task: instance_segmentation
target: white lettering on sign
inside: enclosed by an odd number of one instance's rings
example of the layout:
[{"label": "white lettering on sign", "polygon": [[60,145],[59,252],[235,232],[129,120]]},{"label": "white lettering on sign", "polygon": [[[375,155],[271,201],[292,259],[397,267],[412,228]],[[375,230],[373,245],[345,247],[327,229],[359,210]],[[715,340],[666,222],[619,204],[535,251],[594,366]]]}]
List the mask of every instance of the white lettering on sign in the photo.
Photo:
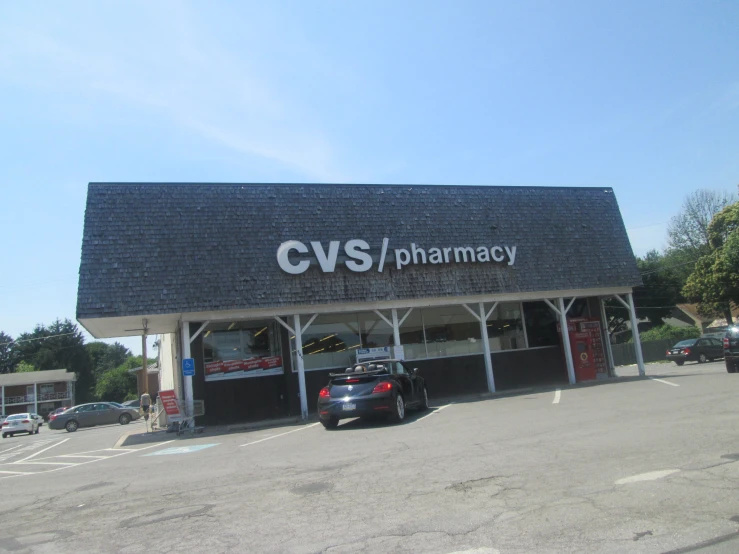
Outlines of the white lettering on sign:
[{"label": "white lettering on sign", "polygon": [[[432,247],[427,249],[420,247],[415,243],[411,243],[409,248],[396,248],[392,250],[395,260],[395,268],[399,270],[408,265],[463,263],[486,263],[490,262],[501,263],[506,262],[510,266],[515,265],[517,246],[488,246]],[[299,241],[292,240],[282,243],[277,250],[277,262],[283,271],[296,275],[301,274],[308,270],[311,261],[300,256],[309,253],[309,247]],[[352,272],[366,272],[372,268],[374,262],[371,252],[372,248],[366,241],[359,239],[347,240],[343,248],[346,258],[343,263]],[[328,242],[328,251],[320,241],[311,241],[310,246],[323,273],[331,273],[335,271],[342,242],[333,240]],[[389,239],[384,237],[379,257],[378,271],[383,272]]]}]

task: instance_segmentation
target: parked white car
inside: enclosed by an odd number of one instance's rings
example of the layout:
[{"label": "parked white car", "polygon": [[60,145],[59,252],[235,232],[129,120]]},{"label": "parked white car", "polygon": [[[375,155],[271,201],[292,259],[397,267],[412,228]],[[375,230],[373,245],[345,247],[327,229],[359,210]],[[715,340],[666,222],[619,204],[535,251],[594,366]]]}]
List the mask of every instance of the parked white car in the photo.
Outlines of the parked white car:
[{"label": "parked white car", "polygon": [[31,413],[22,413],[8,416],[2,424],[2,438],[6,438],[17,433],[38,434],[40,426],[36,418],[32,417]]}]

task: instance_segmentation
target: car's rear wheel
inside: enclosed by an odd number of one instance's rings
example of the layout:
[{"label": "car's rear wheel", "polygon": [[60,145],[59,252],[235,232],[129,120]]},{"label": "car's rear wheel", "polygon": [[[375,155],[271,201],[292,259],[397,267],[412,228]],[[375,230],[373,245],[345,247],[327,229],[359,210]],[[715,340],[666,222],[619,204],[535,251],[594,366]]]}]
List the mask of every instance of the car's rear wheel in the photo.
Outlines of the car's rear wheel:
[{"label": "car's rear wheel", "polygon": [[397,422],[403,421],[405,414],[405,402],[402,394],[397,394],[393,414],[393,420]]},{"label": "car's rear wheel", "polygon": [[35,432],[35,434],[39,434],[40,430],[40,427],[38,427]]},{"label": "car's rear wheel", "polygon": [[69,420],[65,425],[65,429],[69,432],[75,432],[78,430],[79,426],[78,422],[74,420]]},{"label": "car's rear wheel", "polygon": [[3,433],[2,436],[3,439],[7,438],[7,434],[5,433]]},{"label": "car's rear wheel", "polygon": [[423,390],[421,404],[419,409],[423,411],[428,409],[429,407],[428,395],[427,388],[424,386]]},{"label": "car's rear wheel", "polygon": [[130,423],[132,418],[129,414],[122,414],[119,418],[119,423],[122,425],[126,425]]},{"label": "car's rear wheel", "polygon": [[678,366],[682,366],[684,365],[684,361],[675,361],[676,365]]},{"label": "car's rear wheel", "polygon": [[698,358],[698,362],[701,363],[706,363],[708,360],[707,356],[703,353],[701,353]]},{"label": "car's rear wheel", "polygon": [[321,424],[323,425],[325,429],[330,430],[336,429],[339,423],[339,421],[338,417],[333,416],[326,420],[321,420]]}]

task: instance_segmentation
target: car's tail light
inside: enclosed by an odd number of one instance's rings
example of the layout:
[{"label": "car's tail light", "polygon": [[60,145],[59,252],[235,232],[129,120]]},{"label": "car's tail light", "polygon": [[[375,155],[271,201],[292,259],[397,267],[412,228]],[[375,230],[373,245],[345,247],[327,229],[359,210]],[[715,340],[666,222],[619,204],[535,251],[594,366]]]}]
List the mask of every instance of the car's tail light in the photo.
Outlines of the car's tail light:
[{"label": "car's tail light", "polygon": [[6,422],[2,423],[2,426],[6,426],[10,425]]},{"label": "car's tail light", "polygon": [[344,382],[349,383],[356,383],[360,382],[360,379],[348,379]]},{"label": "car's tail light", "polygon": [[30,423],[30,420],[24,419],[26,420],[22,420],[22,423]]},{"label": "car's tail light", "polygon": [[724,349],[729,349],[729,339],[730,338],[726,337],[724,338],[723,339],[723,345]]},{"label": "car's tail light", "polygon": [[330,396],[330,392],[328,387],[325,387],[320,390],[319,395],[320,398],[327,398]]},{"label": "car's tail light", "polygon": [[685,348],[684,347],[683,352],[686,355],[690,355],[691,353],[691,349],[689,348]]},{"label": "car's tail light", "polygon": [[391,382],[384,381],[377,384],[374,388],[372,392],[373,394],[376,393],[381,393],[388,392],[392,390],[393,386]]}]

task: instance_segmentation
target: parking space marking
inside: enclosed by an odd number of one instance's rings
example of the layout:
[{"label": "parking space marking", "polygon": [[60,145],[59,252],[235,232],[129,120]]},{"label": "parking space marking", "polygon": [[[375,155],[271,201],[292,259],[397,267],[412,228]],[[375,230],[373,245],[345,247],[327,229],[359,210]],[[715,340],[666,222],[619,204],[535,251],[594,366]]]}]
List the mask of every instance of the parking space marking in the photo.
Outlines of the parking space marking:
[{"label": "parking space marking", "polygon": [[51,445],[27,457],[20,460],[18,460],[12,463],[20,463],[33,458],[44,452],[61,444],[68,441],[70,439],[66,438],[68,439],[64,439],[57,443]]},{"label": "parking space marking", "polygon": [[556,389],[554,398],[552,403],[554,404],[558,404],[560,402],[561,396],[561,389]]},{"label": "parking space marking", "polygon": [[20,444],[16,445],[16,446],[0,451],[0,456],[1,456],[7,452],[20,448],[26,445]]},{"label": "parking space marking", "polygon": [[255,441],[240,445],[241,447],[248,446],[259,443],[292,433],[305,430],[320,424],[320,422],[286,432],[274,435]]},{"label": "parking space marking", "polygon": [[679,469],[669,469],[650,472],[636,475],[620,479],[614,482],[617,485],[621,485],[646,481],[651,481],[663,478],[680,471]]},{"label": "parking space marking", "polygon": [[[123,449],[102,449],[97,451],[103,451],[114,450],[119,452],[106,456],[97,457],[79,462],[55,462],[54,460],[66,455],[53,456],[28,462],[22,462],[22,465],[37,465],[44,466],[59,465],[63,467],[56,467],[52,469],[41,469],[35,472],[27,472],[0,470],[0,478],[0,480],[27,476],[28,475],[37,475],[64,470],[80,466],[103,461],[109,459],[161,446],[173,442],[174,439],[136,449],[127,449],[119,451]],[[5,464],[7,466],[16,464],[16,462]],[[1,475],[4,473],[9,473],[6,475]]]},{"label": "parking space marking", "polygon": [[650,380],[656,381],[665,384],[675,387],[679,387],[681,385],[666,380],[653,377],[649,377]]},{"label": "parking space marking", "polygon": [[411,422],[411,424],[416,423],[439,412],[455,403],[453,402],[452,402],[448,404],[437,408],[431,408],[431,412]]}]

